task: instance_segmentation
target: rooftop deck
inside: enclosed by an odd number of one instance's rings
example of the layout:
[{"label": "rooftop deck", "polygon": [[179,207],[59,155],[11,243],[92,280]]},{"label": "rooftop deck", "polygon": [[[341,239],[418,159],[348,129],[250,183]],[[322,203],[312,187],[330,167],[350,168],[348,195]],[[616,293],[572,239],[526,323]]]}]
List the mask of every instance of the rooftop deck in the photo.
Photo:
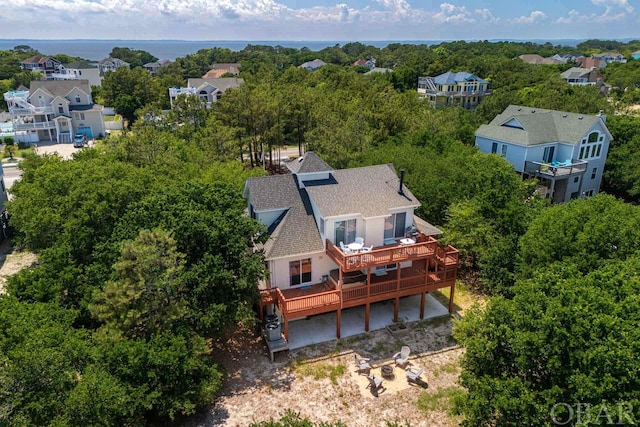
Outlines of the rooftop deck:
[{"label": "rooftop deck", "polygon": [[545,178],[566,178],[573,175],[582,174],[586,172],[588,162],[581,160],[572,160],[570,165],[555,165],[552,163],[548,163],[529,161],[525,161],[525,168],[524,173],[539,176]]}]

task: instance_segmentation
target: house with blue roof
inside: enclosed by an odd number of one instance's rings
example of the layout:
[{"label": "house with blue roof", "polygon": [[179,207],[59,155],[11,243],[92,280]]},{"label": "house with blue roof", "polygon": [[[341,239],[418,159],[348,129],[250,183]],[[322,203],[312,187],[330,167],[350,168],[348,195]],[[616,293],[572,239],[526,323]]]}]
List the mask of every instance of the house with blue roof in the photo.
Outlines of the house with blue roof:
[{"label": "house with blue roof", "polygon": [[418,84],[418,92],[420,96],[428,100],[435,108],[446,106],[457,106],[469,109],[476,108],[480,103],[484,97],[491,94],[490,86],[489,82],[485,80],[467,72],[452,72],[450,71],[435,77],[419,77]]}]

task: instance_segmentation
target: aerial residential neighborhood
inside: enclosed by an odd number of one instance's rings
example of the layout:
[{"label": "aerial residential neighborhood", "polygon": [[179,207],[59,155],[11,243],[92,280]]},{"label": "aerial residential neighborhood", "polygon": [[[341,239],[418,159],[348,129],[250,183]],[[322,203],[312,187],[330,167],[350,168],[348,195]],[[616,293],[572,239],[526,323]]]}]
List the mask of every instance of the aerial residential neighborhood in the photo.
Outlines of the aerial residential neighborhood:
[{"label": "aerial residential neighborhood", "polygon": [[[0,178],[0,425],[247,426],[251,427],[636,425],[640,420],[638,297],[640,290],[640,110],[639,40],[610,40],[377,42],[211,42],[180,40],[120,40],[64,40],[14,45],[0,52],[0,139],[3,151]],[[357,9],[356,5],[310,9],[318,26],[323,15],[340,16],[340,26],[382,30],[388,3]],[[455,26],[456,19],[477,23],[494,15],[485,10],[446,4],[429,15]],[[224,31],[248,30],[247,9],[226,11],[217,20],[235,19]],[[548,12],[510,19],[510,24],[547,28]],[[394,16],[421,20],[422,5],[395,5]],[[582,24],[594,16],[571,14],[553,21],[560,28],[571,18]],[[297,21],[290,16],[278,30],[284,33]],[[211,13],[198,9],[201,29]],[[494,18],[491,26],[504,26],[507,18]],[[609,2],[611,10],[634,12]],[[173,13],[166,4],[160,16]]]}]

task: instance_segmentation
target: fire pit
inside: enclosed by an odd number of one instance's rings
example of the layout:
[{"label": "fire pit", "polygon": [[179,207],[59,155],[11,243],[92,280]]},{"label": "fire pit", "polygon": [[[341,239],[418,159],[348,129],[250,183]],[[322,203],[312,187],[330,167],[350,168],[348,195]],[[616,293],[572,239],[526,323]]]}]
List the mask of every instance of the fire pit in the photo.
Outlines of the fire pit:
[{"label": "fire pit", "polygon": [[394,377],[394,367],[390,365],[382,365],[381,368],[381,374],[383,378],[388,379],[393,379]]}]

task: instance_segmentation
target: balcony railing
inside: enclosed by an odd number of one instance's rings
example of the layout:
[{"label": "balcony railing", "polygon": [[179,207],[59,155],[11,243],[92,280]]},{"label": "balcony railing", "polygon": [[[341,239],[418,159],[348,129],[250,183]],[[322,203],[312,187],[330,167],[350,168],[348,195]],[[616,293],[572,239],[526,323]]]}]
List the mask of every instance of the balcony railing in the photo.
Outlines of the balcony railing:
[{"label": "balcony railing", "polygon": [[170,97],[177,97],[177,96],[182,94],[195,95],[197,90],[193,87],[187,87],[177,88],[173,87],[175,88],[170,88],[169,91]]},{"label": "balcony railing", "polygon": [[485,90],[463,91],[442,91],[427,89],[422,89],[422,92],[419,88],[418,92],[423,94],[439,96],[454,97],[454,98],[459,97],[484,96],[491,95],[492,91],[489,89]]},{"label": "balcony railing", "polygon": [[359,270],[374,267],[414,260],[423,259],[433,255],[438,245],[437,241],[432,237],[420,234],[416,242],[412,244],[396,244],[377,247],[370,251],[349,254],[345,253],[337,246],[327,239],[326,244],[326,252],[331,259],[345,272]]},{"label": "balcony railing", "polygon": [[54,107],[37,107],[33,106],[29,108],[11,107],[10,106],[9,110],[11,114],[16,115],[23,114],[27,115],[40,114],[54,114]]},{"label": "balcony railing", "polygon": [[541,176],[546,178],[553,177],[557,178],[560,177],[567,177],[571,175],[585,173],[588,164],[589,163],[583,160],[572,160],[571,165],[554,165],[553,163],[549,163],[529,161],[525,161],[525,168],[524,172],[528,174]]},{"label": "balcony railing", "polygon": [[75,80],[79,79],[78,75],[74,74],[56,73],[52,73],[50,76],[51,79],[56,80]]},{"label": "balcony railing", "polygon": [[55,129],[55,122],[35,122],[31,123],[14,123],[14,130],[34,130],[51,129]]}]

